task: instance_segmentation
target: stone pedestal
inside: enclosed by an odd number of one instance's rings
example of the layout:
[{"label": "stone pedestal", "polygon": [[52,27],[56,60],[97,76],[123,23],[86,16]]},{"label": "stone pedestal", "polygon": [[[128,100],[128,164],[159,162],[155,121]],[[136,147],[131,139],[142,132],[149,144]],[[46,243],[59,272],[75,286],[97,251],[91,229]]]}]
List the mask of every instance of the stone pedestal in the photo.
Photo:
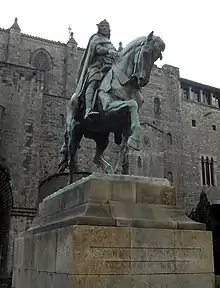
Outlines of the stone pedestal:
[{"label": "stone pedestal", "polygon": [[12,287],[17,288],[71,288],[75,287],[86,288],[139,287],[166,288],[214,288],[214,281],[212,247],[212,240],[211,233],[204,230],[204,225],[190,220],[183,211],[175,206],[175,190],[166,179],[160,179],[130,176],[107,175],[94,173],[90,176],[70,185],[48,197],[40,204],[39,212],[30,229],[17,238],[15,244],[15,252],[13,282]]}]

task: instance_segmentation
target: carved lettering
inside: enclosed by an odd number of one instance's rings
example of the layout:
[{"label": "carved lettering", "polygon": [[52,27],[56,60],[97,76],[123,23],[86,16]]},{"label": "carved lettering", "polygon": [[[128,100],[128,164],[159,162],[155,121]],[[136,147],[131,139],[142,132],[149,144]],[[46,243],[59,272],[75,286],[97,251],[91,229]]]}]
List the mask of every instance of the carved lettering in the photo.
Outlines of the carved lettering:
[{"label": "carved lettering", "polygon": [[91,255],[99,259],[130,259],[130,249],[128,248],[113,248],[107,247],[109,248],[98,247],[100,248],[91,248]]},{"label": "carved lettering", "polygon": [[125,269],[130,269],[131,262],[129,261],[106,261],[105,263],[105,267],[108,269],[112,270],[121,271],[122,268],[122,270]]},{"label": "carved lettering", "polygon": [[195,272],[199,271],[199,264],[204,258],[203,252],[202,248],[193,248],[189,247],[183,248],[164,248],[156,247],[152,248],[140,247],[97,247],[92,246],[90,251],[90,255],[91,259],[102,260],[104,265],[103,270],[107,269],[107,273],[117,273],[119,270],[122,273],[128,273],[129,269],[131,274],[136,275],[141,273],[145,274],[166,273],[185,272],[190,270]]},{"label": "carved lettering", "polygon": [[107,259],[111,260],[115,259],[130,260],[128,259],[144,261],[148,260],[155,261],[159,260],[161,261],[165,260],[169,261],[184,259],[182,260],[188,261],[186,260],[200,259],[204,258],[202,248],[156,248],[158,247],[153,248],[131,247],[90,247],[91,251],[91,256],[100,259]]}]

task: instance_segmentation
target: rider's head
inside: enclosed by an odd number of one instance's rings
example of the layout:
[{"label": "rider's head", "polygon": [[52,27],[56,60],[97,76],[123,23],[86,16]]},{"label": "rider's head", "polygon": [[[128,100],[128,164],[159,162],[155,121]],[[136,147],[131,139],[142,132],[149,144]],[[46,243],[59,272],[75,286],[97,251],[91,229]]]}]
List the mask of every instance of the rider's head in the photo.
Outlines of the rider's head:
[{"label": "rider's head", "polygon": [[98,29],[98,33],[108,38],[110,38],[110,32],[111,32],[109,23],[105,20],[107,19],[105,19],[98,24],[97,25]]}]

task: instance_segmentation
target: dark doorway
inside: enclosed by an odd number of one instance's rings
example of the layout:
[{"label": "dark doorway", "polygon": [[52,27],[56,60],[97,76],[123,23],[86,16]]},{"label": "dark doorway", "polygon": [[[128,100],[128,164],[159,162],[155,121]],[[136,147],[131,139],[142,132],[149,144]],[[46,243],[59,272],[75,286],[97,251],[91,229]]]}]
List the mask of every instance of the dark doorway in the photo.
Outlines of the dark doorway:
[{"label": "dark doorway", "polygon": [[8,272],[7,267],[9,240],[10,217],[13,203],[12,190],[11,192],[10,179],[9,174],[7,170],[4,166],[0,164],[0,287],[10,287],[11,277]]},{"label": "dark doorway", "polygon": [[220,275],[220,205],[216,204],[212,204],[214,205],[211,205],[211,217],[214,221],[212,223],[212,227],[213,245],[213,249],[214,263],[215,275]]}]

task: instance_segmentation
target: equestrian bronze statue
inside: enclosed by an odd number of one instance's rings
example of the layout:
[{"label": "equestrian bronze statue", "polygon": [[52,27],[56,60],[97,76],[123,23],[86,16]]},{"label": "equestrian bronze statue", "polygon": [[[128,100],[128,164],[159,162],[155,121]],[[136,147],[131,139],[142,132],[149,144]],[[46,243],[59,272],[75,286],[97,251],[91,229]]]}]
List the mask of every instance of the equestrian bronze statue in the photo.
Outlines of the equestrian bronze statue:
[{"label": "equestrian bronze statue", "polygon": [[[155,61],[162,58],[162,53],[165,49],[165,44],[160,37],[154,36],[152,31],[148,36],[139,37],[128,44],[128,45],[118,53],[110,41],[110,28],[108,22],[105,20],[98,24],[98,33],[93,35],[90,39],[81,62],[77,79],[77,87],[68,104],[67,111],[66,127],[64,137],[64,143],[61,149],[62,158],[59,164],[60,173],[69,167],[69,183],[73,183],[73,175],[76,170],[76,153],[79,148],[82,137],[93,139],[96,144],[96,152],[94,158],[94,162],[102,168],[105,173],[123,173],[124,162],[129,149],[140,150],[140,125],[138,111],[143,104],[144,100],[141,94],[141,88],[145,87],[149,81],[151,71]],[[103,154],[109,143],[109,137],[110,133],[114,133],[114,140],[116,144],[121,146],[121,151],[115,169],[103,159]]]}]

